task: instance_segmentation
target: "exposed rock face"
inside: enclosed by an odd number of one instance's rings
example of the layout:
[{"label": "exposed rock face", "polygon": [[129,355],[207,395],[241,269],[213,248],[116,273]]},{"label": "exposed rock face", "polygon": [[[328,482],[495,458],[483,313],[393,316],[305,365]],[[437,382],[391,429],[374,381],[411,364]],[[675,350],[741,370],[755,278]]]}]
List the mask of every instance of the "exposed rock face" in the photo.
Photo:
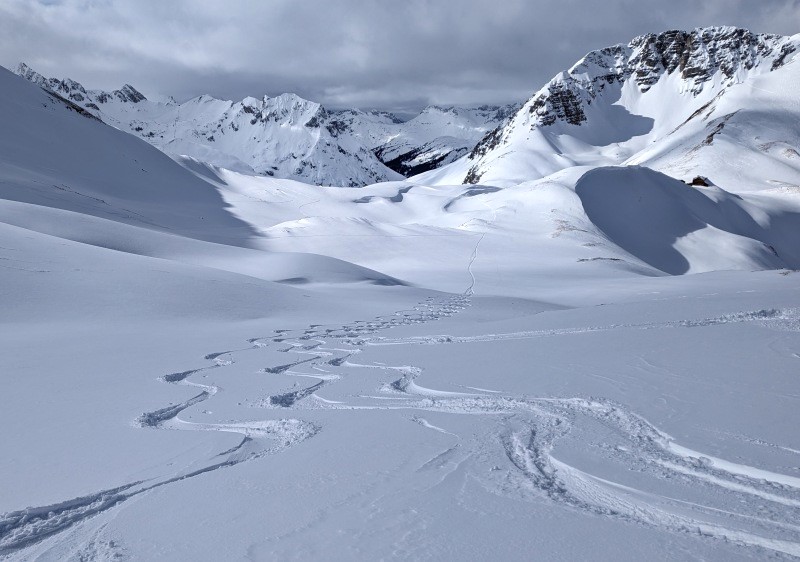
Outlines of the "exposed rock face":
[{"label": "exposed rock face", "polygon": [[645,91],[657,81],[663,73],[671,74],[678,71],[682,78],[690,82],[693,93],[698,93],[717,71],[728,80],[733,80],[740,69],[750,70],[766,58],[773,58],[773,70],[784,63],[779,60],[783,51],[782,37],[764,34],[758,35],[744,29],[711,27],[690,31],[668,31],[657,35],[651,34],[638,37],[628,45],[634,51],[626,70],[635,75],[637,83]]},{"label": "exposed rock face", "polygon": [[88,91],[79,83],[68,78],[61,80],[54,78],[46,78],[32,69],[24,63],[20,63],[15,73],[45,89],[58,94],[77,103],[93,103],[96,109],[96,104],[103,104],[114,98],[124,102],[137,103],[146,100],[145,96],[139,92],[132,86],[127,84],[118,90],[110,92],[94,91]]},{"label": "exposed rock face", "polygon": [[537,97],[530,106],[529,112],[536,117],[542,126],[552,125],[557,121],[561,120],[573,125],[578,125],[586,120],[580,99],[575,93],[571,78],[567,78],[563,81],[549,84],[547,94]]},{"label": "exposed rock face", "polygon": [[410,177],[449,164],[469,152],[469,141],[450,137],[441,137],[392,158],[386,156],[395,148],[389,144],[375,149],[375,154],[385,165],[406,177]]},{"label": "exposed rock face", "polygon": [[696,97],[707,88],[723,89],[734,84],[752,71],[767,72],[774,71],[785,65],[798,48],[788,37],[766,34],[755,34],[747,30],[733,27],[710,27],[686,31],[670,31],[636,37],[631,42],[590,52],[567,72],[560,73],[526,102],[522,108],[505,126],[486,135],[469,154],[469,160],[475,161],[466,174],[464,183],[476,183],[483,174],[481,160],[506,142],[514,129],[523,128],[530,130],[558,125],[591,126],[587,116],[589,106],[611,86],[633,82],[640,93],[646,93],[665,76],[676,77],[682,81],[684,91]]}]

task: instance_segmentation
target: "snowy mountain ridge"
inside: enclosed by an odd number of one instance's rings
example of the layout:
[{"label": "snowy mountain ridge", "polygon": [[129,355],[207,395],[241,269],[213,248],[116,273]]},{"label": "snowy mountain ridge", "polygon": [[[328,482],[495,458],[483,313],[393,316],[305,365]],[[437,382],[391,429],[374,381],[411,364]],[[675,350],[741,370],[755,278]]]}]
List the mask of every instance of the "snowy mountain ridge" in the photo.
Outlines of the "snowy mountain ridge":
[{"label": "snowy mountain ridge", "polygon": [[68,78],[61,80],[54,78],[47,78],[31,68],[25,63],[19,63],[15,73],[45,89],[62,95],[76,103],[86,104],[91,109],[100,110],[96,103],[106,103],[111,97],[123,102],[137,103],[147,99],[132,86],[126,83],[121,89],[110,92],[99,90],[87,90],[79,83]]},{"label": "snowy mountain ridge", "polygon": [[88,90],[74,80],[46,78],[23,63],[17,68],[17,74],[83,107],[108,123],[142,138],[168,154],[189,156],[219,166],[239,171],[300,180],[318,184],[357,186],[403,178],[377,160],[368,148],[349,135],[343,135],[334,118],[319,104],[289,93],[260,99],[248,97],[238,102],[217,99],[205,94],[180,104],[169,98],[163,102],[149,100],[129,84],[112,92]]},{"label": "snowy mountain ridge", "polygon": [[453,161],[465,154],[488,132],[513,113],[514,106],[483,106],[472,108],[430,106],[414,119],[404,122],[389,112],[375,110],[363,111],[358,109],[330,110],[319,104],[289,93],[259,99],[251,97],[235,102],[203,95],[179,104],[172,97],[160,101],[150,100],[128,84],[115,91],[90,90],[74,80],[47,78],[21,62],[15,73],[79,105],[108,123],[140,137],[169,154],[184,155],[237,171],[304,181],[320,185],[355,186],[401,179],[403,175],[425,171]]},{"label": "snowy mountain ridge", "polygon": [[[757,80],[770,80],[769,75],[780,74],[783,78],[771,78],[785,83],[795,81],[797,72],[791,65],[800,46],[800,36],[788,37],[755,33],[735,27],[710,27],[686,31],[670,31],[639,36],[630,42],[590,52],[568,70],[560,73],[533,95],[509,121],[483,138],[466,157],[447,169],[425,177],[446,183],[511,182],[538,178],[573,165],[646,164],[671,174],[702,173],[702,167],[685,165],[707,151],[702,143],[724,120],[733,118],[737,111],[751,108],[756,96],[750,90]],[[765,103],[781,105],[780,111],[793,111],[787,86],[770,90]],[[793,144],[798,136],[789,129],[770,141]],[[761,136],[753,128],[751,137]],[[679,143],[684,150],[674,152]]]}]

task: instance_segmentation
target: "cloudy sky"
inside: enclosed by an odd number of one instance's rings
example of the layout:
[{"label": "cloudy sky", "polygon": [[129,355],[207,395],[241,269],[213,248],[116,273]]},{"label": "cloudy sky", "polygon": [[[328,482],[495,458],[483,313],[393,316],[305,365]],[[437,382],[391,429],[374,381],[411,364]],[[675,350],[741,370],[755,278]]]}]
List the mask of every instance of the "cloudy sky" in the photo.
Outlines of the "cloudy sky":
[{"label": "cloudy sky", "polygon": [[0,65],[13,68],[21,60],[47,76],[70,77],[92,88],[114,89],[127,82],[149,95],[172,95],[181,101],[203,93],[229,99],[292,92],[333,107],[350,106],[410,111],[430,103],[449,104],[500,103],[522,100],[560,70],[568,67],[589,50],[629,40],[639,34],[709,25],[740,25],[759,32],[789,34],[800,33],[800,0],[502,0],[5,0],[0,1]]}]

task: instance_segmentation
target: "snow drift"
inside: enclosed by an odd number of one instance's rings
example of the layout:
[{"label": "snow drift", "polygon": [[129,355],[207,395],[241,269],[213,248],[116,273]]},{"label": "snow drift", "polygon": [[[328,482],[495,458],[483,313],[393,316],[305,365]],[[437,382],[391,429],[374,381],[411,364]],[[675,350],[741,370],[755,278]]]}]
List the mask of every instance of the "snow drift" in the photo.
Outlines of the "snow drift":
[{"label": "snow drift", "polygon": [[599,168],[589,171],[577,181],[575,190],[589,219],[616,245],[650,265],[671,274],[679,274],[720,269],[755,269],[800,268],[800,214],[797,210],[770,210],[768,204],[759,206],[753,199],[746,200],[715,187],[699,188],[690,186],[647,168],[628,167],[624,168]]}]

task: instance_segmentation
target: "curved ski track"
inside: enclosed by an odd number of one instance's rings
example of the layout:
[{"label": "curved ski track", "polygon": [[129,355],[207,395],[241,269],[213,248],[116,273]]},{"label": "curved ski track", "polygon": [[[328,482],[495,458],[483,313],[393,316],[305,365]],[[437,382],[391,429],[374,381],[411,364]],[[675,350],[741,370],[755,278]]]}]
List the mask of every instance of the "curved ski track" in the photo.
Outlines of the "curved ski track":
[{"label": "curved ski track", "polygon": [[[488,476],[478,477],[494,493],[536,498],[596,516],[608,517],[679,533],[686,533],[764,550],[774,554],[800,557],[800,523],[800,499],[800,479],[726,461],[678,446],[672,438],[624,406],[602,398],[509,396],[497,391],[477,389],[469,393],[434,390],[417,383],[424,370],[411,365],[360,364],[351,360],[367,346],[463,344],[510,339],[530,339],[616,329],[690,328],[733,322],[756,322],[786,330],[800,330],[800,315],[796,309],[739,312],[721,317],[662,323],[617,325],[457,337],[440,335],[394,339],[374,336],[378,332],[397,326],[426,323],[455,314],[470,305],[470,288],[464,294],[445,298],[430,297],[411,310],[337,327],[312,325],[302,331],[274,330],[274,336],[250,339],[246,348],[207,354],[208,367],[163,375],[162,382],[196,387],[200,392],[188,400],[142,414],[135,423],[144,428],[197,431],[224,431],[242,434],[241,444],[220,454],[201,469],[149,481],[139,481],[48,506],[32,507],[0,515],[0,558],[16,553],[150,490],[281,451],[316,435],[322,428],[297,418],[220,424],[187,422],[178,417],[185,410],[213,398],[219,388],[191,381],[193,375],[209,369],[222,369],[232,364],[234,355],[272,346],[299,359],[262,369],[263,374],[279,374],[314,379],[313,384],[272,396],[254,405],[299,413],[304,409],[408,410],[416,412],[409,420],[422,426],[457,438],[457,443],[425,463],[418,470],[441,469],[455,458],[483,458],[492,465]],[[558,442],[573,437],[603,461],[636,472],[653,482],[669,481],[675,494],[668,496],[604,479],[557,459],[552,452]],[[397,373],[397,379],[376,389],[384,397],[359,395],[350,403],[329,401],[315,393],[345,376],[351,369],[374,369]],[[484,435],[466,438],[431,424],[420,414],[425,411],[486,416],[490,421]],[[703,503],[689,501],[700,490]],[[503,451],[500,456],[487,453],[493,450]]]}]

